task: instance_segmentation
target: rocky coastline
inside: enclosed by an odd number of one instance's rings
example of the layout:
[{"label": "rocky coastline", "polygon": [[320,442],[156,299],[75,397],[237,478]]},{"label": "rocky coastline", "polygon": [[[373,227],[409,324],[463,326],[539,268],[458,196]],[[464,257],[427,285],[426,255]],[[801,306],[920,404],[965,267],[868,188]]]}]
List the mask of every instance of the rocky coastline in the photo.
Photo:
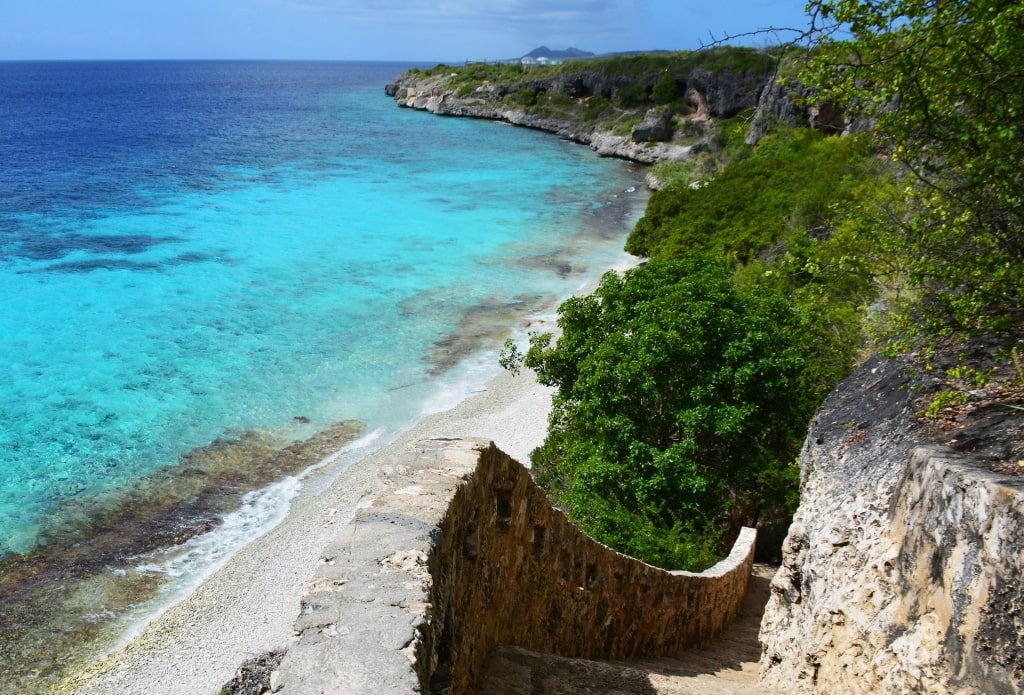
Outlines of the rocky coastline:
[{"label": "rocky coastline", "polygon": [[[425,111],[438,115],[467,117],[498,121],[551,133],[560,137],[592,148],[601,156],[617,157],[643,164],[683,160],[706,145],[699,136],[710,119],[732,116],[744,109],[756,107],[767,83],[765,78],[697,70],[686,78],[687,113],[676,114],[666,107],[655,107],[642,112],[642,121],[632,127],[628,136],[609,132],[570,115],[555,117],[534,114],[511,103],[506,97],[519,92],[562,94],[580,104],[593,97],[609,98],[624,85],[597,72],[582,70],[551,78],[501,84],[483,84],[468,92],[460,88],[452,74],[427,74],[411,71],[402,74],[385,87],[385,94],[394,98],[399,106]],[[672,128],[673,117],[691,123],[689,128]]]},{"label": "rocky coastline", "polygon": [[[384,91],[400,106],[439,115],[493,120],[546,132],[589,147],[602,156],[620,158],[647,165],[665,161],[681,161],[712,147],[712,121],[734,117],[745,111],[751,114],[745,138],[746,144],[755,145],[775,124],[791,128],[802,124],[827,133],[849,133],[863,128],[866,124],[849,120],[842,111],[828,104],[812,104],[808,89],[794,80],[780,80],[774,66],[767,72],[695,69],[676,79],[685,107],[677,112],[666,106],[621,111],[634,122],[627,135],[580,116],[592,98],[612,100],[631,85],[631,77],[612,77],[599,71],[582,68],[546,78],[533,78],[495,83],[484,81],[469,88],[457,72],[409,70],[386,85]],[[522,94],[529,100],[541,95],[559,95],[574,105],[556,115],[538,113],[515,103]],[[653,85],[649,83],[640,88],[650,91]]]}]

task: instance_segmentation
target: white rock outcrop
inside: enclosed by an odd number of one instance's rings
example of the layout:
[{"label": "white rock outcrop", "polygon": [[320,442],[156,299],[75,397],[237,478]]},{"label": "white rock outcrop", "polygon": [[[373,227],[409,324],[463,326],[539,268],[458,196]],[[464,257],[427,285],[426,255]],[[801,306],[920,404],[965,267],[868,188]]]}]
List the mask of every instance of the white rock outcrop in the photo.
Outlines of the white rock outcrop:
[{"label": "white rock outcrop", "polygon": [[774,579],[761,630],[763,684],[790,692],[839,694],[952,693],[964,695],[1024,692],[1024,538],[1024,478],[997,475],[969,464],[942,447],[916,447],[923,439],[916,417],[910,380],[897,362],[874,359],[839,387],[824,403],[812,425],[802,457],[801,503],[783,548],[783,564]]}]

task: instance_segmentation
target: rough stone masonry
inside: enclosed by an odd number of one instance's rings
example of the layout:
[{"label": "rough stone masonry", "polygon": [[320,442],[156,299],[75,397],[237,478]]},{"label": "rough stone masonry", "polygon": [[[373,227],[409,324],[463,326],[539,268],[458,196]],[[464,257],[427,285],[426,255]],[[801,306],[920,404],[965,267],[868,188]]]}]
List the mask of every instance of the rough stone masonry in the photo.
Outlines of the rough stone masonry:
[{"label": "rough stone masonry", "polygon": [[753,562],[754,530],[744,530],[729,557],[704,573],[666,572],[615,552],[586,537],[552,506],[525,468],[484,439],[418,441],[406,454],[381,469],[378,492],[362,501],[355,517],[324,553],[295,625],[295,638],[271,683],[274,691],[288,694],[370,692],[377,694],[420,692],[471,693],[487,653],[498,643],[571,657],[616,658],[667,654],[708,642],[737,614],[745,593]]}]

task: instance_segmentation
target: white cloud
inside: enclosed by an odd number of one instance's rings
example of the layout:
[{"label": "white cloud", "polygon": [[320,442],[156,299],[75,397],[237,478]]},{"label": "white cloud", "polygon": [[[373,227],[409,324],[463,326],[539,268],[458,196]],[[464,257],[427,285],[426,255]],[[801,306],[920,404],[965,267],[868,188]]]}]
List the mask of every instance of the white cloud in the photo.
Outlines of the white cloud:
[{"label": "white cloud", "polygon": [[350,21],[390,21],[396,23],[405,23],[409,21],[478,23],[484,24],[510,23],[573,22],[591,26],[601,24],[617,16],[634,3],[628,0],[500,0],[484,3],[472,0],[270,0],[280,9],[303,12],[329,13],[343,16]]}]

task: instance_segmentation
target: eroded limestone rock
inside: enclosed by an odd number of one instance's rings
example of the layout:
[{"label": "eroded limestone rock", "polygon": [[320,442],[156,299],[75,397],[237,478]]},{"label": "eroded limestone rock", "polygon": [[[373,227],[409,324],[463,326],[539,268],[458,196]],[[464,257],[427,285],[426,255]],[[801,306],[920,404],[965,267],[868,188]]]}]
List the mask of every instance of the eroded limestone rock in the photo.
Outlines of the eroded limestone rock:
[{"label": "eroded limestone rock", "polygon": [[829,396],[816,416],[803,451],[801,503],[783,548],[783,564],[776,575],[762,625],[762,683],[795,693],[845,694],[954,693],[962,695],[1024,692],[1024,538],[1024,479],[997,475],[970,465],[943,448],[915,448],[929,437],[917,421],[912,380],[897,362],[874,358]]}]

